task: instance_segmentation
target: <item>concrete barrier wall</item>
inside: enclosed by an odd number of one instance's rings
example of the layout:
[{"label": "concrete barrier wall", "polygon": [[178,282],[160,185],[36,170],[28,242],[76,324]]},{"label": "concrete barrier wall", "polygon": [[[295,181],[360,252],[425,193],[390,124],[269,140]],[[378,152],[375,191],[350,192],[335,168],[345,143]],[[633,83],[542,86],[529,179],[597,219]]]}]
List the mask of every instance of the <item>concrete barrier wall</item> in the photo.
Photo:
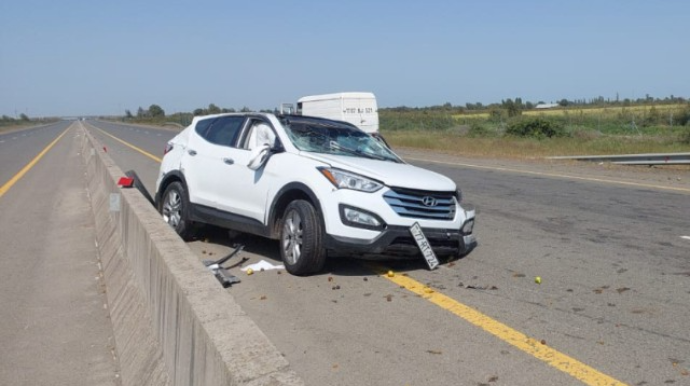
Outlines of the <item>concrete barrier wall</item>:
[{"label": "concrete barrier wall", "polygon": [[[303,381],[290,369],[287,361],[212,275],[136,189],[122,189],[115,183],[125,174],[114,163],[102,146],[82,125],[85,134],[82,153],[86,169],[86,179],[96,223],[97,241],[120,365],[123,385],[304,385]],[[119,198],[119,208],[114,205]]]}]

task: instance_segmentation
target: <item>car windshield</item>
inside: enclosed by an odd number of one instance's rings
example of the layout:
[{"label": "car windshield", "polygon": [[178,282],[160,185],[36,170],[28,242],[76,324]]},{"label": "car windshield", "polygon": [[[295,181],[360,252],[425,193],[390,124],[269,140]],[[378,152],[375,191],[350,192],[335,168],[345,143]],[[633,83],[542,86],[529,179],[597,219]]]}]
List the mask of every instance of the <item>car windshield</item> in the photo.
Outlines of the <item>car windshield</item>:
[{"label": "car windshield", "polygon": [[337,155],[341,155],[373,159],[401,163],[402,161],[380,141],[357,128],[348,124],[329,120],[301,118],[284,118],[282,122],[291,141],[299,150],[303,151]]}]

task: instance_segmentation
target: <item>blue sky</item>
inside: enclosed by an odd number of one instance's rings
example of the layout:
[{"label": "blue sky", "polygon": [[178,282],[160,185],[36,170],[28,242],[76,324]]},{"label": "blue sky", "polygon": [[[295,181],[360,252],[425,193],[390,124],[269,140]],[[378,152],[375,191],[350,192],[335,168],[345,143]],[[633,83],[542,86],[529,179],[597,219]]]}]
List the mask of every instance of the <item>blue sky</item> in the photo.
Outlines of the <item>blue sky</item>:
[{"label": "blue sky", "polygon": [[534,102],[597,97],[624,98],[679,96],[690,97],[690,0],[548,1],[372,0],[328,1],[251,1],[211,0],[183,1],[3,0],[0,4],[0,114],[26,113],[30,116],[116,114],[157,103],[168,113],[187,111],[213,103],[222,107],[265,109],[308,95],[344,91],[373,91],[382,107],[499,102],[503,99],[519,97]]}]

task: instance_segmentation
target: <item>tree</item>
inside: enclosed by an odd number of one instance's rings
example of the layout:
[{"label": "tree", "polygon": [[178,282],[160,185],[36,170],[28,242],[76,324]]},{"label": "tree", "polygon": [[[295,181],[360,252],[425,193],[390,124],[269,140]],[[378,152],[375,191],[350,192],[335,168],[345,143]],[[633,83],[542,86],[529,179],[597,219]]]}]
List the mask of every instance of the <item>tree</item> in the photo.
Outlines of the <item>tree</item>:
[{"label": "tree", "polygon": [[508,98],[507,100],[503,100],[502,102],[502,106],[507,112],[509,117],[513,117],[521,115],[521,112],[522,102],[520,98],[517,98],[515,102],[512,99]]},{"label": "tree", "polygon": [[194,116],[198,116],[205,115],[205,113],[204,109],[198,108],[194,110],[193,113]]},{"label": "tree", "polygon": [[211,103],[208,107],[208,113],[211,114],[217,114],[221,112],[221,109],[217,106],[215,104]]},{"label": "tree", "polygon": [[165,117],[165,112],[159,105],[153,104],[149,107],[149,112],[151,116],[155,118],[160,117]]},{"label": "tree", "polygon": [[125,112],[126,118],[133,118],[133,116],[130,110],[127,109]]},{"label": "tree", "polygon": [[30,120],[28,116],[26,114],[22,113],[21,115],[20,113],[20,120],[24,121],[28,121]]},{"label": "tree", "polygon": [[146,111],[141,107],[139,107],[137,111],[137,117],[140,118],[146,117],[148,112]]}]

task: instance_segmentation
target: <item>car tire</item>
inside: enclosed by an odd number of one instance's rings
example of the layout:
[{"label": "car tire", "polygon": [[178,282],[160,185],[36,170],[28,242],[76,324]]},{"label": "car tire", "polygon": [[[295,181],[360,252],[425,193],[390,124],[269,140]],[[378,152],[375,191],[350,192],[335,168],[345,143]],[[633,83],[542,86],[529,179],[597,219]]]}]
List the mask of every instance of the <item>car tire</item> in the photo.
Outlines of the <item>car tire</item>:
[{"label": "car tire", "polygon": [[165,222],[169,224],[182,239],[186,241],[191,239],[193,235],[193,225],[189,218],[189,201],[187,191],[185,187],[181,182],[176,181],[168,185],[163,194],[159,210]]},{"label": "car tire", "polygon": [[303,200],[295,200],[288,205],[283,215],[280,237],[280,251],[283,262],[288,272],[297,276],[303,276],[318,272],[323,268],[327,254],[323,244],[323,230],[318,212],[310,202]]}]

